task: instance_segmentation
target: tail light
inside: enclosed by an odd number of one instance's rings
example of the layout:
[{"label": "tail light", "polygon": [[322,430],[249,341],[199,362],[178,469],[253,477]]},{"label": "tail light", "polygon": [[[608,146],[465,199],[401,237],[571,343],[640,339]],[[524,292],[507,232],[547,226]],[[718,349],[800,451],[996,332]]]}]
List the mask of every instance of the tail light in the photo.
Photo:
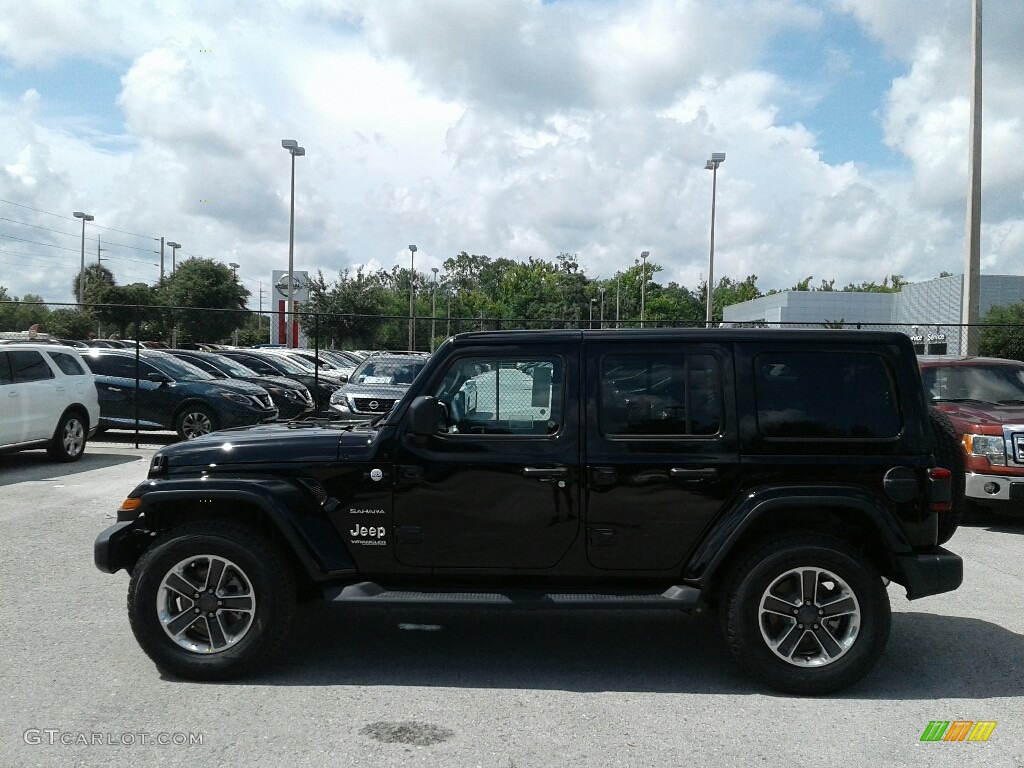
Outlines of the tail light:
[{"label": "tail light", "polygon": [[949,512],[952,508],[952,472],[948,469],[940,467],[928,468],[927,474],[928,478],[927,495],[929,510],[933,512]]}]

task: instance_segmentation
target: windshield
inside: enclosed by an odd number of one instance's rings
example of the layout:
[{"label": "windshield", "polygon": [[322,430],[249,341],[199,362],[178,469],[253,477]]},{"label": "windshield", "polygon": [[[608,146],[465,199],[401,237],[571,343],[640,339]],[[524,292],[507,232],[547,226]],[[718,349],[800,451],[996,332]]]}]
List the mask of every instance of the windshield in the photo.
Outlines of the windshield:
[{"label": "windshield", "polygon": [[358,384],[410,385],[425,365],[425,361],[387,360],[379,361],[369,360],[354,372],[351,381]]},{"label": "windshield", "polygon": [[274,354],[275,359],[281,359],[298,367],[302,372],[311,373],[315,372],[315,364],[312,362],[305,359],[301,356],[296,354],[289,353],[287,354]]},{"label": "windshield", "polygon": [[1024,403],[1024,365],[1000,364],[966,365],[929,367],[922,370],[922,378],[932,400],[965,401],[977,401],[1000,404],[1011,404]]},{"label": "windshield", "polygon": [[268,354],[267,356],[258,358],[266,362],[276,368],[290,375],[306,375],[310,373],[309,370],[301,367],[290,358],[284,355],[272,355]]},{"label": "windshield", "polygon": [[243,378],[258,377],[259,374],[241,363],[231,358],[220,355],[212,354],[207,359],[218,368],[236,378]]},{"label": "windshield", "polygon": [[176,381],[185,381],[194,380],[207,381],[216,379],[215,376],[185,361],[167,354],[151,355],[145,359],[160,371],[166,374]]}]

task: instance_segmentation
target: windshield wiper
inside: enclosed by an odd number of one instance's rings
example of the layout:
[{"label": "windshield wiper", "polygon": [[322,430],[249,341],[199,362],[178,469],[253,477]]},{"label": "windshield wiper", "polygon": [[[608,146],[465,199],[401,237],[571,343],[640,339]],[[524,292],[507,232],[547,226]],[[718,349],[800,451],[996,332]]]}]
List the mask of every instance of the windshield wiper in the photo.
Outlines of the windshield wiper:
[{"label": "windshield wiper", "polygon": [[989,405],[997,405],[1001,403],[975,398],[966,397],[954,398],[933,397],[930,402],[944,402],[967,403],[975,403]]},{"label": "windshield wiper", "polygon": [[997,404],[1004,405],[1024,405],[1024,399],[1020,398],[1016,398],[1012,399],[1007,399],[999,400]]}]

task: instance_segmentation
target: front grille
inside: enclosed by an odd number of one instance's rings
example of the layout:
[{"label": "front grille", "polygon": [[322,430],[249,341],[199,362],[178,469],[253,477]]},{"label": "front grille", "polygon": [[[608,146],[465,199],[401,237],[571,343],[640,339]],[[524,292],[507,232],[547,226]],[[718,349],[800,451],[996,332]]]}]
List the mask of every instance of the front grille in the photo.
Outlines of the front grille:
[{"label": "front grille", "polygon": [[393,405],[395,401],[394,399],[364,397],[366,398],[352,398],[355,412],[368,413],[383,413],[389,411]]},{"label": "front grille", "polygon": [[[1024,464],[1024,433],[1018,432],[1011,432],[1012,456],[1012,460],[1018,464]],[[1009,429],[1019,429],[1019,427],[1013,427]],[[1009,431],[1005,426],[1003,431]]]}]

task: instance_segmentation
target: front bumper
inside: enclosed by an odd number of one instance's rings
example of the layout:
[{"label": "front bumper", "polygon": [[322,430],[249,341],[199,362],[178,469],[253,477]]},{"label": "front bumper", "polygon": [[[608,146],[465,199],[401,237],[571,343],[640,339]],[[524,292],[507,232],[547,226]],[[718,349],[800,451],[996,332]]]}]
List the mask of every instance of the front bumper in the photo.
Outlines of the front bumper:
[{"label": "front bumper", "polygon": [[894,580],[903,585],[907,592],[907,598],[911,600],[955,590],[961,585],[963,578],[963,562],[961,557],[937,545],[927,553],[921,553],[898,555],[894,558],[896,571],[898,575]]},{"label": "front bumper", "polygon": [[983,502],[987,502],[1018,506],[1024,511],[1024,477],[1018,477],[1003,475],[983,474],[968,472],[965,477],[965,494],[967,498]]},{"label": "front bumper", "polygon": [[94,543],[94,563],[101,572],[112,574],[123,568],[130,573],[142,553],[149,545],[153,538],[153,533],[149,531],[139,519],[118,521],[99,534]]}]

